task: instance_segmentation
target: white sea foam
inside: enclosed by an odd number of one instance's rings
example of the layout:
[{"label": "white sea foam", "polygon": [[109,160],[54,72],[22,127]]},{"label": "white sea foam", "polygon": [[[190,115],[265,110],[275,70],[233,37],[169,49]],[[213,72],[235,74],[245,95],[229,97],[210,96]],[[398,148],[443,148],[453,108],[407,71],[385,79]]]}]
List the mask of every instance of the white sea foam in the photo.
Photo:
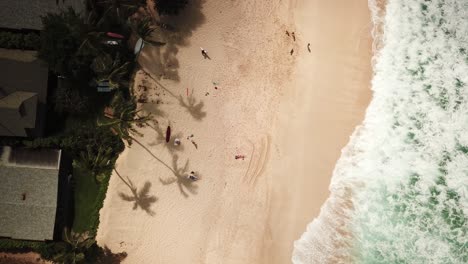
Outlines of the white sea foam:
[{"label": "white sea foam", "polygon": [[468,0],[388,0],[384,12],[379,9],[375,1],[371,0],[369,4],[375,26],[374,36],[377,47],[373,57],[374,73],[372,88],[374,94],[362,126],[357,128],[336,166],[330,187],[331,195],[322,208],[319,216],[310,224],[300,240],[296,241],[293,256],[293,263],[468,263],[468,39]]}]

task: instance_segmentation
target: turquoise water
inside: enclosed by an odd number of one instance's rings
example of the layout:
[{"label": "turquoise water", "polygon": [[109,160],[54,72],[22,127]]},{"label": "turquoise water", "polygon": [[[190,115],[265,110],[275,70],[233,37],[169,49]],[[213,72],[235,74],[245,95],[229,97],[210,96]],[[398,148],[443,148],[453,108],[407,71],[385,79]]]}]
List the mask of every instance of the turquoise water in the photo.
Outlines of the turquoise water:
[{"label": "turquoise water", "polygon": [[[374,77],[372,83],[374,95],[362,126],[358,128],[337,164],[330,187],[331,196],[322,209],[321,215],[310,224],[306,233],[296,242],[293,257],[293,263],[327,263],[331,262],[356,263],[468,263],[468,0],[388,0],[385,14],[381,16],[372,0],[369,5],[373,12],[374,22],[383,26],[383,32],[375,35],[377,42],[382,44],[374,56]],[[347,235],[336,232],[338,223]],[[336,210],[345,201],[351,202],[351,206],[341,206],[341,210]],[[333,214],[344,219],[340,223],[333,219]],[[340,256],[335,260],[331,255]],[[343,190],[348,190],[346,196]]]}]

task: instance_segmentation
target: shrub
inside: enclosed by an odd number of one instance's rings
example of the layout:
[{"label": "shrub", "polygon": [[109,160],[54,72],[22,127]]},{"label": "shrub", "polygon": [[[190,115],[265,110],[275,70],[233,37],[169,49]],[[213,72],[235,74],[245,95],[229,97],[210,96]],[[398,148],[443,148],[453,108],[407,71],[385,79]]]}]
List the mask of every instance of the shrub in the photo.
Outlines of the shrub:
[{"label": "shrub", "polygon": [[40,38],[39,34],[31,32],[32,33],[17,33],[4,31],[0,33],[0,48],[13,49],[31,50],[35,50],[39,48],[40,44]]}]

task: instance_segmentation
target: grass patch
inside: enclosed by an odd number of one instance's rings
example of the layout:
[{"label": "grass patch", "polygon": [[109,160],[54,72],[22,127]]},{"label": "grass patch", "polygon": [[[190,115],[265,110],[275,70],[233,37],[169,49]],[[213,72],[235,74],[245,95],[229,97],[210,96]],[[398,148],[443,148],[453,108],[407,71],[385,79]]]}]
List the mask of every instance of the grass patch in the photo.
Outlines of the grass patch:
[{"label": "grass patch", "polygon": [[[73,228],[74,232],[80,233],[89,232],[92,236],[96,235],[97,229],[99,225],[99,212],[103,205],[106,194],[111,173],[111,170],[104,172],[104,177],[101,183],[98,183],[92,173],[87,170],[77,166],[74,166],[73,173],[75,181],[74,184],[74,217]],[[112,159],[112,163],[116,162]]]},{"label": "grass patch", "polygon": [[99,192],[100,187],[93,177],[91,173],[84,169],[74,166],[73,171],[74,181],[74,200],[75,198],[74,207],[74,215],[73,230],[80,233],[93,230],[95,225],[92,215],[95,209],[99,202],[96,198]]}]

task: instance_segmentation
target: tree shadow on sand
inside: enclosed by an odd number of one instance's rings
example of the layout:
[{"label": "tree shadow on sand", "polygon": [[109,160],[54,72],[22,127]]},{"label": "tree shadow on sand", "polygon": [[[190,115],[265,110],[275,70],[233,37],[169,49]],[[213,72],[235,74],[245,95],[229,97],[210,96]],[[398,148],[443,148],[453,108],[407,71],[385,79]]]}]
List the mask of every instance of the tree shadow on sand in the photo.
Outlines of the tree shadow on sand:
[{"label": "tree shadow on sand", "polygon": [[178,157],[177,155],[173,155],[173,159],[172,164],[173,167],[175,178],[170,178],[165,180],[160,178],[159,177],[160,182],[164,185],[169,185],[173,183],[177,183],[179,190],[184,197],[188,199],[189,195],[186,191],[186,190],[190,193],[194,195],[197,194],[198,185],[197,185],[191,180],[186,177],[188,170],[189,160],[186,160],[184,166],[179,168],[178,161]]},{"label": "tree shadow on sand", "polygon": [[154,125],[147,125],[150,127],[156,132],[155,140],[147,145],[151,146],[155,146],[160,145],[162,144],[164,148],[165,148],[172,154],[183,151],[184,149],[184,144],[176,145],[174,143],[175,138],[180,139],[182,138],[182,132],[180,132],[172,133],[171,138],[172,139],[170,142],[166,142],[166,134],[163,130],[158,123],[155,122]]},{"label": "tree shadow on sand", "polygon": [[149,195],[149,192],[152,184],[148,181],[145,182],[143,186],[139,191],[127,176],[127,180],[123,179],[123,177],[115,170],[116,173],[121,180],[128,186],[131,191],[131,196],[121,192],[118,193],[121,199],[128,202],[133,202],[133,210],[135,210],[139,207],[151,216],[155,216],[155,212],[151,209],[151,205],[158,200],[157,196]]},{"label": "tree shadow on sand", "polygon": [[[107,246],[102,247],[98,246],[95,243],[91,249],[91,258],[89,259],[90,263],[101,264],[118,264],[122,262],[127,256],[126,252],[117,253],[113,253]],[[89,253],[88,256],[86,257],[89,257]]]},{"label": "tree shadow on sand", "polygon": [[195,120],[200,121],[205,117],[206,117],[207,114],[204,110],[203,112],[204,102],[200,100],[197,104],[197,101],[193,95],[191,95],[187,98],[187,102],[186,104],[182,96],[178,96],[179,104],[187,110],[192,116]]},{"label": "tree shadow on sand", "polygon": [[150,102],[142,104],[141,109],[146,112],[151,113],[153,116],[158,117],[166,117],[167,115],[164,111],[160,109],[161,104],[158,102]]},{"label": "tree shadow on sand", "polygon": [[189,39],[192,35],[194,31],[207,20],[201,10],[205,0],[191,0],[185,8],[176,16],[161,16],[160,20],[157,24],[166,26],[160,28],[161,34],[164,35],[164,39],[165,45],[161,47],[145,46],[142,51],[139,61],[140,65],[159,79],[163,78],[173,80],[178,82],[180,79],[178,71],[179,63],[177,56],[179,50],[178,46],[186,46],[190,43]]},{"label": "tree shadow on sand", "polygon": [[203,110],[204,106],[204,102],[201,100],[197,102],[196,98],[191,94],[190,94],[187,99],[187,103],[181,95],[177,96],[153,77],[153,75],[143,69],[141,70],[160,87],[172,97],[176,99],[179,103],[179,105],[186,109],[189,113],[195,120],[200,121],[204,118],[205,118],[207,114],[208,113]]}]

